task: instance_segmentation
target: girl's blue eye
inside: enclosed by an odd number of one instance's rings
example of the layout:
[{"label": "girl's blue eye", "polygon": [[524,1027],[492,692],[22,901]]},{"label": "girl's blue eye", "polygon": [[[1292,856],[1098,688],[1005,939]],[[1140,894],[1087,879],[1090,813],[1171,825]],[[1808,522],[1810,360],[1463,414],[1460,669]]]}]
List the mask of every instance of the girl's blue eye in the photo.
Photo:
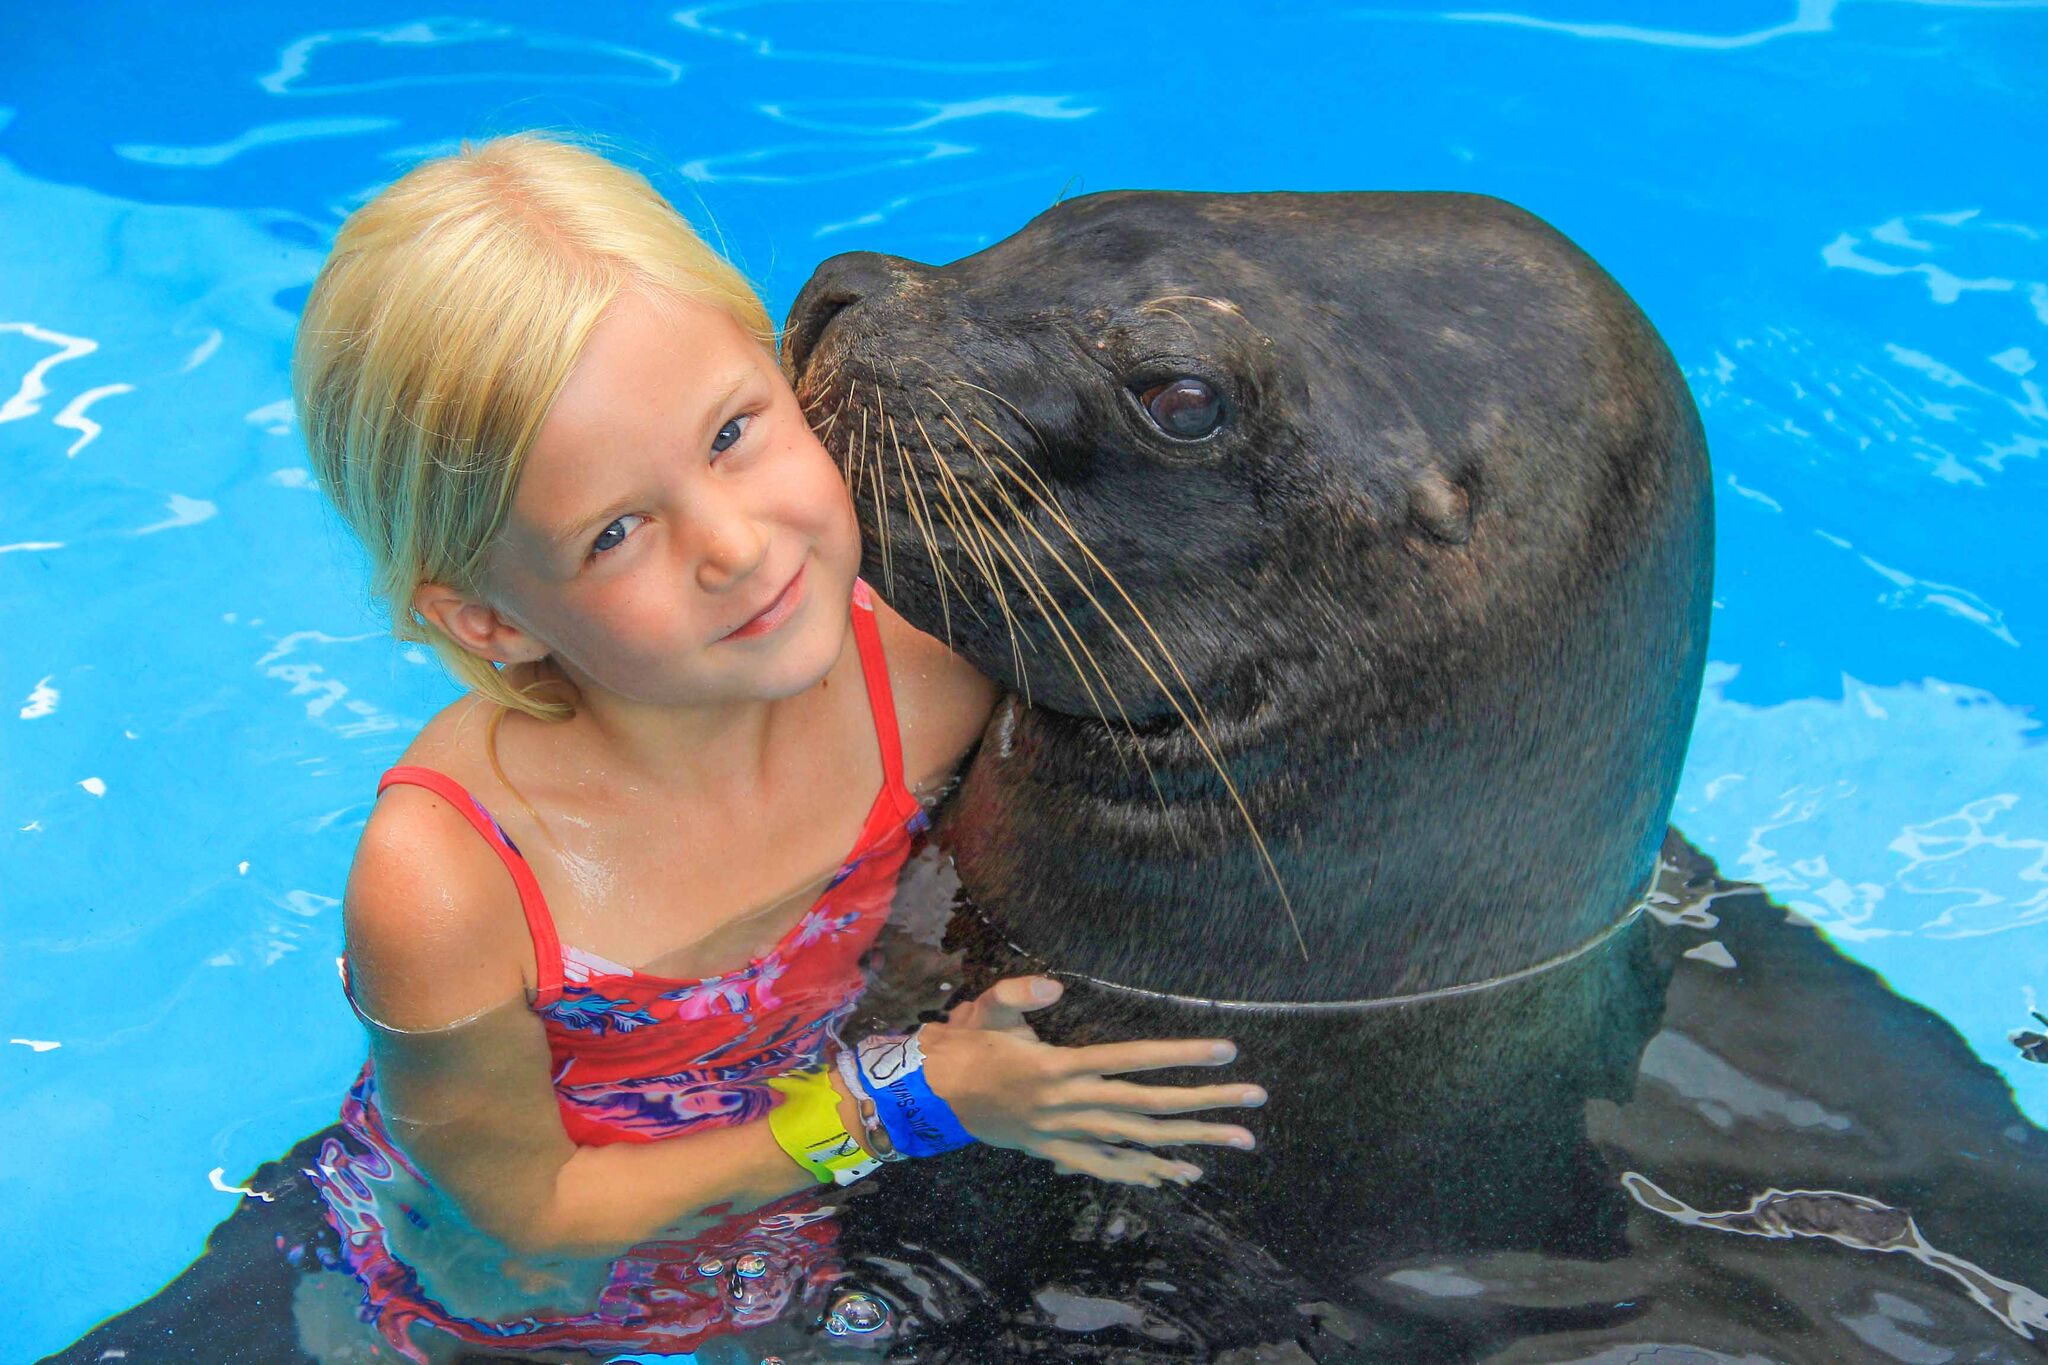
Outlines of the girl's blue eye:
[{"label": "girl's blue eye", "polygon": [[635,514],[629,514],[614,521],[604,528],[592,545],[592,556],[598,555],[615,548],[627,538],[631,531],[630,523],[636,523],[645,519]]},{"label": "girl's blue eye", "polygon": [[744,415],[729,421],[721,427],[715,437],[711,447],[714,453],[723,452],[737,442],[752,419],[750,415]]}]

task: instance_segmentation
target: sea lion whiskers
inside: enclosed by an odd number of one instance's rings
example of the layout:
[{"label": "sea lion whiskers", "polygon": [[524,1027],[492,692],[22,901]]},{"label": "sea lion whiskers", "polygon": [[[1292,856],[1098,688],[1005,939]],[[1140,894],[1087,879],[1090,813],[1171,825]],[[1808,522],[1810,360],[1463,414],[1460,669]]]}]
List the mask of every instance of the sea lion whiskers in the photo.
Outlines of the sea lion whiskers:
[{"label": "sea lion whiskers", "polygon": [[[964,526],[940,508],[939,516],[957,541],[965,541],[970,536],[984,540],[982,553],[986,560],[976,561],[985,579],[998,594],[1003,590],[992,559],[993,547],[986,544],[982,529],[964,508],[958,508],[962,516],[970,525]],[[1005,606],[1004,613],[1007,622],[1013,669],[1017,676],[1019,688],[1029,705],[1030,687],[1028,673],[1023,664],[1015,629],[1015,622]]]},{"label": "sea lion whiskers", "polygon": [[[1167,668],[1187,692],[1187,699],[1205,728],[1209,721],[1182,670],[1143,612],[1115,576],[1089,548],[1065,512],[1032,489],[1008,462],[985,453],[961,424],[959,413],[942,393],[925,386],[948,412],[947,424],[993,478],[996,464],[1037,502],[1104,578],[1140,623],[1146,635],[1159,651]],[[1044,550],[1083,593],[1128,650],[1192,730],[1196,726],[1170,688],[1161,680],[1151,663],[1115,623],[1103,605],[1053,545],[1030,526],[1021,509],[1004,494],[1020,525],[1031,531]],[[1022,462],[1025,457],[977,416],[974,423]],[[1205,741],[1203,748],[1227,785],[1231,782]],[[1000,487],[1000,480],[993,480],[993,486]]]},{"label": "sea lion whiskers", "polygon": [[[815,409],[830,398],[832,387],[839,375],[836,364],[818,384],[808,399],[801,402],[800,406],[808,421],[812,419]],[[829,409],[822,425],[814,426],[814,432],[822,440],[840,420],[843,412],[843,403],[835,403]]]},{"label": "sea lion whiskers", "polygon": [[[1053,591],[1030,565],[1028,556],[1008,535],[991,514],[986,519],[1009,548],[1005,559],[1020,576],[1019,582],[1039,609],[1041,619],[1047,624],[1107,734],[1114,735],[1114,729],[1095,691],[1067,643],[1067,635],[1086,658],[1116,710],[1127,739],[1161,805],[1162,814],[1171,812],[1154,770],[1117,691],[1083,637],[1060,606]],[[1005,501],[1014,518],[1022,525],[1023,511],[997,481],[990,488]],[[1113,739],[1110,746],[1123,772],[1129,773],[1129,764],[1121,745]],[[987,507],[971,489],[962,484],[961,491],[987,512]],[[987,457],[970,443],[969,448],[992,474]],[[1047,552],[1057,559],[1057,551],[1047,545]],[[1029,576],[1030,584],[1023,582],[1023,575]]]},{"label": "sea lion whiskers", "polygon": [[[996,457],[995,463],[1032,498],[1067,536],[1095,570],[1101,574],[1130,611],[1186,693],[1188,701],[1202,725],[1213,728],[1195,690],[1147,616],[1124,588],[1120,581],[1095,554],[1057,503],[1033,489],[1010,462]],[[974,423],[1019,460],[1042,488],[1044,480],[1009,442],[977,417]]]},{"label": "sea lion whiskers", "polygon": [[1201,330],[1182,312],[1164,305],[1175,302],[1201,303],[1215,312],[1234,319],[1247,327],[1251,326],[1241,310],[1234,302],[1208,296],[1189,294],[1165,294],[1138,304],[1136,311],[1140,314],[1170,317],[1199,336]]},{"label": "sea lion whiskers", "polygon": [[[1029,562],[1029,557],[1002,527],[1001,521],[971,487],[963,483],[958,490],[979,512],[979,520],[1002,541],[1007,550],[990,544],[1018,578],[1019,585],[1033,601],[1062,651],[1103,725],[1111,724],[1094,689],[1067,642],[1067,635],[1087,659],[1118,713],[1118,717],[1165,810],[1165,797],[1137,739],[1136,731],[1112,682],[1048,586]],[[999,481],[991,480],[990,491],[1002,498],[1016,522],[1023,524],[1024,512]],[[984,453],[969,440],[966,447],[992,476],[995,472]],[[1129,770],[1120,746],[1111,744],[1122,768]],[[1046,552],[1057,559],[1057,551],[1047,544]]]},{"label": "sea lion whiskers", "polygon": [[[1165,307],[1157,299],[1142,305],[1137,311],[1143,314],[1171,317],[1192,333],[1199,331],[1191,321],[1177,310]],[[1165,296],[1171,298],[1178,298],[1184,296]]]},{"label": "sea lion whiskers", "polygon": [[807,414],[811,413],[830,395],[830,391],[838,376],[839,363],[835,360],[825,366],[821,375],[805,376],[802,381],[804,391],[797,392],[800,407]]},{"label": "sea lion whiskers", "polygon": [[[1198,695],[1151,622],[1116,577],[1085,542],[1058,502],[1056,493],[1046,482],[1043,475],[999,432],[977,415],[972,422],[1010,454],[1031,478],[1028,483],[1010,462],[996,458],[1004,473],[1014,480],[1071,540],[1093,568],[1103,576],[1136,619],[1186,693],[1188,701],[1204,725],[1211,725]],[[980,385],[956,377],[954,382],[987,395],[1011,410],[1042,445],[1043,439],[1017,405]],[[954,411],[942,395],[934,394],[950,411]],[[961,437],[972,447],[972,439],[962,430]]]},{"label": "sea lion whiskers", "polygon": [[945,518],[950,529],[954,530],[956,543],[982,575],[998,598],[998,607],[1004,614],[1008,628],[1014,638],[1014,621],[1010,616],[1006,600],[1002,597],[1000,580],[996,577],[986,559],[985,538],[977,526],[971,536],[962,525],[968,520],[955,494],[958,484],[949,467],[936,453],[936,443],[917,412],[913,409],[908,416],[923,438],[934,467],[941,476],[937,487],[940,496],[956,515]]},{"label": "sea lion whiskers", "polygon": [[[926,551],[938,592],[942,632],[949,646],[953,643],[947,582],[952,579],[955,587],[960,586],[944,556],[939,553],[932,530],[930,512],[919,480],[902,450],[893,418],[884,411],[884,432],[896,462],[902,484],[906,491],[905,509],[917,530]],[[962,587],[963,603],[979,622],[982,618]]]},{"label": "sea lion whiskers", "polygon": [[[1019,586],[1039,611],[1099,719],[1107,728],[1112,726],[1100,699],[1072,650],[1079,649],[1107,693],[1136,755],[1165,811],[1166,800],[1150,764],[1136,740],[1136,731],[1108,675],[1020,548],[1008,536],[971,489],[962,484],[961,492],[983,508],[983,519],[1007,548],[991,546],[1017,577]],[[1121,745],[1112,742],[1111,749],[1124,773],[1130,767]],[[1069,648],[1067,635],[1071,635],[1073,648]]]},{"label": "sea lion whiskers", "polygon": [[[1023,652],[1017,638],[1017,628],[1001,578],[990,561],[986,535],[967,513],[954,495],[954,485],[950,480],[951,471],[938,456],[929,431],[913,407],[909,415],[923,437],[934,466],[942,475],[938,490],[953,515],[927,502],[927,511],[936,515],[953,534],[954,542],[988,585],[1004,618],[1014,665],[1022,682],[1024,678]],[[972,608],[972,598],[962,587],[962,599]],[[914,468],[914,463],[906,455],[902,461],[906,468]],[[986,621],[975,611],[976,618],[986,627]]]},{"label": "sea lion whiskers", "polygon": [[1150,310],[1154,305],[1170,302],[1195,302],[1204,303],[1214,310],[1233,316],[1242,317],[1242,310],[1234,302],[1209,296],[1190,294],[1170,294],[1158,296],[1140,305],[1140,311]]},{"label": "sea lion whiskers", "polygon": [[[1047,554],[1090,603],[1176,712],[1228,793],[1253,842],[1281,904],[1304,962],[1311,958],[1283,877],[1253,816],[1206,731],[1209,727],[1194,720],[1145,654],[1115,620],[1077,572],[1027,518],[1018,523],[1035,538]],[[992,474],[995,470],[965,430],[949,418],[947,423]],[[1100,570],[1135,613],[1137,608],[1105,565]],[[1168,667],[1187,685],[1185,679],[1161,641],[1159,647],[1167,656]],[[938,459],[934,449],[934,458],[943,475],[951,477],[943,461]],[[1028,485],[1011,470],[1011,478],[1028,491]],[[1074,537],[1076,544],[1087,554],[1085,543]],[[1153,771],[1146,763],[1148,775]]]},{"label": "sea lion whiskers", "polygon": [[[1294,914],[1294,903],[1286,888],[1286,878],[1280,877],[1280,868],[1274,864],[1274,857],[1266,845],[1266,838],[1251,815],[1251,811],[1229,772],[1208,733],[1208,718],[1202,716],[1201,722],[1196,722],[1176,697],[1157,670],[1137,645],[1116,622],[1100,599],[1062,555],[1057,547],[1024,516],[1024,511],[1004,490],[1004,501],[1009,504],[1017,523],[1034,538],[1044,553],[1068,578],[1092,607],[1116,635],[1116,639],[1147,674],[1161,695],[1176,712],[1196,742],[1208,764],[1231,797],[1231,802],[1237,806],[1237,813],[1245,825],[1245,833],[1251,834],[1251,842],[1257,850],[1274,886],[1274,892],[1280,896],[1280,903],[1288,918],[1288,927],[1294,931],[1294,942],[1305,960],[1309,960],[1309,944],[1300,931],[1300,923]],[[966,431],[949,419],[947,424],[981,463],[981,467],[991,475],[997,474],[997,465],[1001,465],[1001,473],[1007,473],[1014,482],[1028,493],[1033,490],[1008,464],[1008,460],[993,460]],[[1141,762],[1145,767],[1145,775],[1153,787],[1153,792],[1159,795],[1161,810],[1165,810],[1165,792],[1159,788],[1159,779],[1153,770],[1153,766],[1145,754],[1145,747],[1137,742],[1137,729],[1129,723],[1128,716],[1124,716],[1124,729],[1130,733],[1130,740]],[[1151,622],[1147,621],[1145,627],[1165,657],[1165,662],[1174,674],[1182,680],[1182,686],[1186,686],[1186,680],[1174,658],[1157,637],[1157,632],[1151,631]],[[1107,567],[1102,567],[1102,573],[1114,587],[1126,605],[1143,620],[1143,614],[1134,602],[1130,602],[1130,598],[1114,574],[1109,572]],[[1069,537],[1086,554],[1087,548],[1073,528],[1073,524],[1061,516],[1055,516]],[[973,496],[973,491],[963,485],[963,492]],[[1118,699],[1118,714],[1123,715],[1122,704]],[[1001,492],[1001,484],[998,480],[993,487]],[[1088,685],[1076,675],[1084,688]],[[1104,676],[1104,686],[1108,686],[1108,677]],[[940,401],[944,402],[944,397],[940,397]],[[1196,710],[1200,710],[1200,706],[1196,705]],[[1108,722],[1108,718],[1104,717],[1104,722]],[[1094,655],[1090,655],[1090,659],[1094,659]],[[981,424],[986,431],[985,424]]]},{"label": "sea lion whiskers", "polygon": [[[1017,671],[1020,687],[1029,703],[1028,681],[1023,662],[1023,652],[1018,639],[1016,620],[1009,603],[1002,579],[990,559],[991,547],[987,531],[955,495],[966,491],[946,461],[938,455],[935,443],[919,415],[913,410],[912,419],[925,441],[933,466],[939,474],[941,491],[959,514],[959,522],[953,523],[957,534],[964,526],[974,532],[972,543],[979,546],[979,553],[972,556],[995,596],[1008,632],[1013,665]],[[966,536],[960,536],[963,547],[971,543]]]},{"label": "sea lion whiskers", "polygon": [[829,385],[838,368],[837,357],[817,367],[816,373],[787,376],[801,406],[808,408],[819,395],[820,391]]},{"label": "sea lion whiskers", "polygon": [[[1042,450],[1046,445],[1043,435],[1024,410],[1009,398],[991,389],[958,376],[952,376],[952,382],[964,388],[970,389],[987,397],[1008,410],[1029,433]],[[977,418],[976,422],[1003,444],[1006,450],[1021,459],[1022,455],[1004,439]],[[1043,478],[1035,469],[1031,471],[1042,486],[1050,490]]]},{"label": "sea lion whiskers", "polygon": [[[813,433],[823,442],[843,416],[852,393],[850,386],[847,395],[837,396],[832,392],[839,376],[839,369],[836,363],[810,387],[810,397],[800,399],[800,407],[809,422],[817,408],[831,400],[824,423],[813,426]],[[843,466],[850,493],[858,498],[862,473],[861,452],[850,443],[843,453]]]},{"label": "sea lion whiskers", "polygon": [[[1087,659],[1103,688],[1110,695],[1111,703],[1118,711],[1120,720],[1148,774],[1156,793],[1159,789],[1156,778],[1151,771],[1150,765],[1136,745],[1136,731],[1104,669],[1087,646],[1084,638],[1059,605],[1056,596],[1044,581],[1030,565],[1029,560],[1009,537],[1001,532],[999,521],[989,516],[989,527],[1002,535],[1011,552],[1004,558],[1014,573],[1019,573],[1019,587],[1025,590],[1039,609],[1040,616],[1053,632],[1055,641],[1060,647],[1081,686],[1088,697],[1090,705],[1094,707],[1097,716],[1106,726],[1110,723],[1101,701],[1068,644],[1070,635],[1073,648],[1078,648]],[[1025,514],[997,481],[991,484],[992,490],[1001,495],[1015,518],[1021,522]],[[953,376],[946,376],[965,387],[973,388],[1007,404],[1007,400],[969,381]],[[989,466],[988,456],[961,432],[969,447],[987,470]],[[1112,749],[1121,767],[1127,772],[1129,766],[1120,746],[1112,744]],[[1060,512],[1055,511],[1055,514],[1073,535],[1072,529]],[[1013,405],[1009,405],[1028,426],[1028,420]],[[960,484],[960,492],[971,495],[971,490]],[[1030,584],[1024,582],[1023,575],[1028,575]],[[978,425],[986,426],[976,419]],[[893,435],[893,421],[890,429]],[[1161,792],[1162,804],[1164,799]]]},{"label": "sea lion whiskers", "polygon": [[[852,443],[849,450],[851,475],[854,487],[874,484],[874,473],[867,445],[864,414],[862,432]],[[870,504],[874,509],[878,524],[885,519],[886,505],[877,493],[871,492],[869,496]],[[885,559],[885,579],[888,578]]]},{"label": "sea lion whiskers", "polygon": [[[883,569],[883,589],[885,598],[894,594],[893,561],[888,514],[888,487],[885,462],[881,459],[878,434],[874,463],[877,484],[876,523]],[[869,437],[869,410],[863,405],[861,438],[864,451]],[[879,414],[886,411],[878,383],[875,413]]]}]

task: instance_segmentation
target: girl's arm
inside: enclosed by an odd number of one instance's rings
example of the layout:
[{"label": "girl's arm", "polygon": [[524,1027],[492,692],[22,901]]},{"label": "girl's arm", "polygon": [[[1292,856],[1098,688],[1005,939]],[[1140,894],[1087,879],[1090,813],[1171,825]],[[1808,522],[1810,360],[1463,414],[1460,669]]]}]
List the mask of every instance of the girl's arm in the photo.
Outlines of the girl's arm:
[{"label": "girl's arm", "polygon": [[[532,951],[517,897],[499,860],[458,814],[430,793],[401,788],[378,801],[351,874],[345,911],[351,974],[358,1008],[368,1022],[383,1114],[399,1146],[475,1227],[516,1251],[543,1256],[609,1256],[655,1236],[682,1236],[816,1183],[777,1144],[765,1120],[642,1144],[578,1147],[560,1124],[545,1033],[525,994]],[[927,1026],[931,1081],[975,1136],[1111,1180],[1149,1184],[1192,1177],[1193,1168],[1145,1150],[1105,1145],[1113,1142],[1249,1144],[1249,1133],[1230,1125],[1167,1121],[1148,1116],[1258,1102],[1257,1090],[1241,1085],[1160,1088],[1105,1079],[1113,1071],[1223,1063],[1215,1042],[1158,1041],[1063,1050],[1033,1040],[1020,1014],[1046,1003],[1021,979],[1003,983],[948,1024]],[[842,1089],[841,1120],[857,1135],[859,1123]]]},{"label": "girl's arm", "polygon": [[816,1182],[781,1151],[764,1122],[651,1143],[579,1147],[562,1128],[553,1085],[551,1058],[540,1016],[527,1004],[533,951],[515,891],[502,864],[460,816],[431,793],[401,788],[381,798],[365,831],[349,881],[345,915],[352,986],[370,1035],[382,1113],[398,1145],[474,1226],[512,1249],[530,1254],[607,1256],[655,1235],[687,1236],[728,1213],[752,1209]]}]

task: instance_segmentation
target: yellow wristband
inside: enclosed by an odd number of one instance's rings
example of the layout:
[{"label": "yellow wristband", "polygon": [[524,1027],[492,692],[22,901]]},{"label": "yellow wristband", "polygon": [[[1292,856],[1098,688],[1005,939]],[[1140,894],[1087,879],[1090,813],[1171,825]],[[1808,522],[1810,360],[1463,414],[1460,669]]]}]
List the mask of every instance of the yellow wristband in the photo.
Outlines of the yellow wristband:
[{"label": "yellow wristband", "polygon": [[839,1115],[839,1097],[825,1068],[791,1073],[769,1079],[768,1085],[782,1095],[782,1100],[769,1115],[769,1128],[782,1150],[822,1183],[849,1184],[876,1169],[880,1163],[866,1152],[847,1131]]}]

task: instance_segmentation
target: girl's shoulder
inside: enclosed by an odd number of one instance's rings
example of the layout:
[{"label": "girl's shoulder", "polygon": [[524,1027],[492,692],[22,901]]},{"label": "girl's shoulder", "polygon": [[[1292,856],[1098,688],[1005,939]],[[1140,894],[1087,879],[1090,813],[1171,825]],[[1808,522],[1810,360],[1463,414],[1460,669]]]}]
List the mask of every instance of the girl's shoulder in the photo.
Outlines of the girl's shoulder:
[{"label": "girl's shoulder", "polygon": [[[434,1029],[504,1003],[528,989],[532,958],[518,893],[502,856],[455,800],[422,786],[395,783],[375,801],[357,846],[344,897],[344,929],[351,980],[359,1008],[372,1019],[403,1029]],[[399,761],[444,773],[467,791],[474,781],[461,757],[460,726],[483,724],[490,711],[467,698],[448,707],[424,728]]]},{"label": "girl's shoulder", "polygon": [[398,765],[420,767],[442,772],[466,787],[475,788],[486,769],[478,771],[485,762],[485,737],[498,706],[475,693],[467,691],[437,712],[416,734],[398,760]]},{"label": "girl's shoulder", "polygon": [[874,599],[877,622],[887,662],[903,746],[906,781],[916,792],[948,779],[985,728],[1000,689],[963,660],[942,641],[917,629],[876,594]]}]

